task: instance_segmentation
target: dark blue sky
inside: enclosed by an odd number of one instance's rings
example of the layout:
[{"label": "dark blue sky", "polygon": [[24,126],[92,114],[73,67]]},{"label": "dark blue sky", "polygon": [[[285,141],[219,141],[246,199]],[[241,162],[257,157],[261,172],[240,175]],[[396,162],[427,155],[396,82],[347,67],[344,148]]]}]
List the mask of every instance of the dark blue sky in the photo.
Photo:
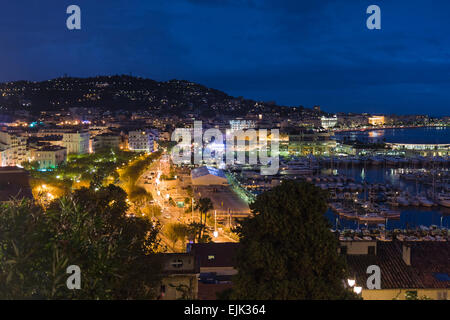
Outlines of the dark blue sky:
[{"label": "dark blue sky", "polygon": [[[381,113],[429,113],[433,115],[450,115],[450,1],[416,0],[363,1],[323,0],[138,0],[103,1],[83,0],[32,1],[4,1],[0,7],[0,81],[20,80],[42,80],[61,76],[66,73],[72,76],[89,76],[103,74],[132,74],[163,81],[175,78],[190,80],[224,91],[232,95],[262,100],[273,100],[280,104],[312,106],[316,104],[331,112],[346,111]],[[82,12],[82,31],[69,31],[66,27],[66,7],[71,4],[80,5]],[[366,25],[366,7],[375,3],[381,7],[381,30],[367,30]]]}]

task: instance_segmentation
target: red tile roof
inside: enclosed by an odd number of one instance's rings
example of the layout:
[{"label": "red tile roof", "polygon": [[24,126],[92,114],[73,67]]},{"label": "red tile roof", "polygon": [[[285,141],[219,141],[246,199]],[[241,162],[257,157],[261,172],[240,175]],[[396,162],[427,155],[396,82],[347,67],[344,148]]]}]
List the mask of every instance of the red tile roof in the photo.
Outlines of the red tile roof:
[{"label": "red tile roof", "polygon": [[[386,242],[377,242],[377,255],[346,255],[349,271],[349,277],[356,276],[356,280],[358,284],[366,288],[366,282],[369,275],[366,272],[369,265],[378,265],[381,270],[381,289],[408,288],[450,288],[450,282],[440,280],[436,275],[437,273],[450,275],[450,243],[433,241],[407,242],[394,241]],[[403,244],[411,247],[411,266],[409,266],[403,261],[402,248]]]}]

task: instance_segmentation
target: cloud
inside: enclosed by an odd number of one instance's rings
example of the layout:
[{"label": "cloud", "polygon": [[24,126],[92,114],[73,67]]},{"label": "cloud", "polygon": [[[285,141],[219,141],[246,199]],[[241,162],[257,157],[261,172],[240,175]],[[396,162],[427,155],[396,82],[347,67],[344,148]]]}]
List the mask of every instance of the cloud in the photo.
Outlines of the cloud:
[{"label": "cloud", "polygon": [[324,101],[338,109],[357,105],[370,97],[370,105],[382,108],[396,103],[408,111],[411,102],[404,97],[409,96],[415,104],[424,103],[425,97],[434,101],[436,110],[450,101],[450,94],[438,92],[448,85],[450,41],[446,33],[450,26],[447,16],[450,6],[447,1],[435,1],[431,4],[425,0],[377,1],[382,10],[382,31],[368,31],[365,25],[367,1],[233,0],[110,1],[104,2],[85,0],[76,1],[82,11],[82,31],[72,32],[65,29],[66,7],[72,2],[56,0],[30,3],[23,0],[5,2],[0,13],[0,35],[3,39],[0,54],[0,80],[30,79],[41,80],[65,74],[83,76],[99,74],[129,73],[161,80],[176,78],[192,80],[234,94],[295,105]]}]

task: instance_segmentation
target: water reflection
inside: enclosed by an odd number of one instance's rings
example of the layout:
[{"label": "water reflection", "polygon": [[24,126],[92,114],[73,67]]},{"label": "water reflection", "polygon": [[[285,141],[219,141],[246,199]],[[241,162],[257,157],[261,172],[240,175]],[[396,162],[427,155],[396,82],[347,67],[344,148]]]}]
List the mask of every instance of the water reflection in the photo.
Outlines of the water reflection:
[{"label": "water reflection", "polygon": [[[362,183],[366,182],[371,184],[376,183],[391,187],[397,188],[410,194],[414,195],[426,192],[430,190],[431,186],[422,184],[418,181],[408,181],[400,179],[400,175],[405,172],[405,169],[399,168],[379,168],[350,167],[334,169],[333,171],[340,175],[344,175],[352,178],[358,183]],[[400,220],[387,220],[387,229],[399,229],[416,228],[421,225],[428,226],[434,225],[448,227],[450,222],[450,208],[439,206],[435,206],[430,208],[422,207],[397,207],[396,210],[401,210],[401,216]],[[366,225],[353,221],[343,219],[339,219],[340,228],[351,228],[353,229],[365,227]],[[330,209],[327,214],[331,224],[335,227],[337,217]],[[321,174],[331,174],[331,169],[323,169]],[[369,227],[377,227],[373,225]]]},{"label": "water reflection", "polygon": [[388,129],[364,131],[356,131],[335,133],[335,138],[342,141],[347,140],[353,141],[358,140],[365,142],[379,142],[383,141],[396,143],[437,144],[443,144],[450,143],[450,127],[427,127],[423,128],[414,128],[392,129]]}]

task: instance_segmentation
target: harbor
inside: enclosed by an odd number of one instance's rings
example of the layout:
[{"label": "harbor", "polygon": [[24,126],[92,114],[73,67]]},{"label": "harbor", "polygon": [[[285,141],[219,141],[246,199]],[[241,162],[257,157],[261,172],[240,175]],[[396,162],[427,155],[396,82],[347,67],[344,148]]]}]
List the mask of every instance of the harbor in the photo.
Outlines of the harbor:
[{"label": "harbor", "polygon": [[[336,148],[328,154],[311,154],[304,156],[289,155],[280,158],[280,166],[278,174],[270,177],[259,175],[256,167],[237,165],[229,168],[230,173],[247,194],[257,195],[272,188],[286,179],[306,181],[324,190],[329,194],[327,217],[334,230],[386,230],[391,232],[395,230],[415,230],[426,228],[448,229],[450,222],[450,165],[449,146],[445,144],[450,141],[449,128],[429,128],[390,129],[358,132],[351,131],[338,133]],[[375,148],[363,148],[349,152],[344,146],[353,138],[364,141],[369,144],[383,142],[390,145],[387,149]],[[402,147],[397,149],[392,146],[399,144],[414,145],[413,140],[422,143],[419,149]],[[442,152],[436,145],[444,147]]]}]

